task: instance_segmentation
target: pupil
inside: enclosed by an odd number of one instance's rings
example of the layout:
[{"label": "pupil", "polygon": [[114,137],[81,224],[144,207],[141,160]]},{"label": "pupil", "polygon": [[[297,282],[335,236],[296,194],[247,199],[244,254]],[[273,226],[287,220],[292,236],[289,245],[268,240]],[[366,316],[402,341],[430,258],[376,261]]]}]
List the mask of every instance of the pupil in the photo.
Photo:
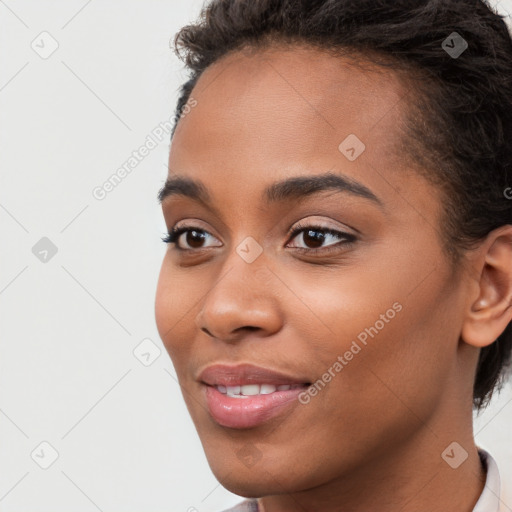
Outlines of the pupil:
[{"label": "pupil", "polygon": [[[305,232],[304,237],[304,241],[308,246],[308,240],[307,242],[306,238],[311,238],[314,248],[318,247],[322,245],[324,235],[319,232],[313,230],[309,230]],[[317,236],[312,235],[316,232]]]},{"label": "pupil", "polygon": [[[193,230],[188,232],[186,236],[186,240],[188,245],[195,248],[200,247],[200,244],[204,236],[199,233],[198,231]],[[193,245],[198,242],[199,240],[199,244],[197,246]],[[193,238],[196,237],[195,239]]]}]

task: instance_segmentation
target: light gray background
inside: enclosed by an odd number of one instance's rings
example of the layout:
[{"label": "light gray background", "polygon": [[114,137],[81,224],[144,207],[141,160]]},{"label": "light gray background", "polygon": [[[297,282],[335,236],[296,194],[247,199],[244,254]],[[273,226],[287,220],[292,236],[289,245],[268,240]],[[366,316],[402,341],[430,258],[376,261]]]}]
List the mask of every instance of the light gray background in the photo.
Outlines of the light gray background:
[{"label": "light gray background", "polygon": [[[0,281],[1,338],[0,377],[0,512],[179,511],[217,512],[241,500],[220,486],[209,469],[198,436],[186,410],[170,360],[158,336],[154,319],[155,288],[165,246],[160,239],[166,229],[155,197],[165,178],[169,145],[167,136],[101,201],[92,194],[141,146],[158,125],[173,116],[179,83],[184,79],[182,65],[169,48],[169,39],[200,12],[201,1],[69,0],[61,1],[0,0],[0,148],[2,176],[0,195],[2,250]],[[512,389],[510,385],[475,424],[477,443],[491,451],[512,479]],[[54,257],[39,246],[37,258],[32,248],[45,236],[58,248]],[[512,0],[501,0],[500,11],[512,13]],[[59,456],[47,470],[40,467],[51,462],[53,448]],[[142,363],[132,351],[147,338],[140,352]],[[46,55],[57,43],[58,47],[51,56]]]}]

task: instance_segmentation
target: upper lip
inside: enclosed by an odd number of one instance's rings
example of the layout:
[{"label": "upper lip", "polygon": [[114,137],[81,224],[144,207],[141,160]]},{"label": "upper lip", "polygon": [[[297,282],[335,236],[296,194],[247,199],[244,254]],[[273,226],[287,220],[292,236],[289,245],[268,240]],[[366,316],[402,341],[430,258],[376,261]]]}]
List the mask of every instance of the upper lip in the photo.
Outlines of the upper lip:
[{"label": "upper lip", "polygon": [[281,372],[246,363],[234,365],[224,364],[212,364],[205,368],[199,375],[199,380],[206,384],[213,386],[223,385],[224,386],[234,386],[250,384],[270,384],[274,385],[299,384],[308,384],[307,379],[298,377],[291,376]]}]

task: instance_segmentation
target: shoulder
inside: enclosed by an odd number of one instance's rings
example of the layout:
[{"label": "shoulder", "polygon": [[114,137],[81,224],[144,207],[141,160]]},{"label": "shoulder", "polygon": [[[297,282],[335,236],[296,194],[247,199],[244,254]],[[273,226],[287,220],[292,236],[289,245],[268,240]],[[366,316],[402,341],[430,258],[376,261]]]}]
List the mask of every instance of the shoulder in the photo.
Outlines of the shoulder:
[{"label": "shoulder", "polygon": [[257,499],[253,498],[255,499],[247,499],[231,508],[223,511],[224,512],[259,512],[259,508],[258,506]]},{"label": "shoulder", "polygon": [[510,500],[509,491],[503,480],[497,463],[490,453],[481,447],[478,447],[480,458],[486,470],[486,479],[483,491],[473,511],[474,512],[500,512],[509,510],[507,506]]}]

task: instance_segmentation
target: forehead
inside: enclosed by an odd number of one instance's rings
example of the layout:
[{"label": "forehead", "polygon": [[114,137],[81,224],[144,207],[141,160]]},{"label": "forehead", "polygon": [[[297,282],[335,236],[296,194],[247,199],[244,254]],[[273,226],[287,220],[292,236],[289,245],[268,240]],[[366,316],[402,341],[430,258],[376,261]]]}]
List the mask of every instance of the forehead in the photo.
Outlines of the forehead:
[{"label": "forehead", "polygon": [[[217,175],[226,187],[235,182],[239,193],[241,177],[247,187],[251,188],[272,177],[341,170],[354,178],[370,172],[361,163],[391,161],[397,157],[394,147],[399,139],[398,127],[403,119],[407,90],[395,74],[366,62],[360,67],[351,59],[336,57],[308,47],[277,47],[249,54],[240,52],[229,54],[206,69],[191,94],[198,104],[180,120],[171,145],[169,173],[188,174],[211,184]],[[365,146],[364,154],[354,162],[350,162],[338,148],[350,135],[355,135]]]}]

